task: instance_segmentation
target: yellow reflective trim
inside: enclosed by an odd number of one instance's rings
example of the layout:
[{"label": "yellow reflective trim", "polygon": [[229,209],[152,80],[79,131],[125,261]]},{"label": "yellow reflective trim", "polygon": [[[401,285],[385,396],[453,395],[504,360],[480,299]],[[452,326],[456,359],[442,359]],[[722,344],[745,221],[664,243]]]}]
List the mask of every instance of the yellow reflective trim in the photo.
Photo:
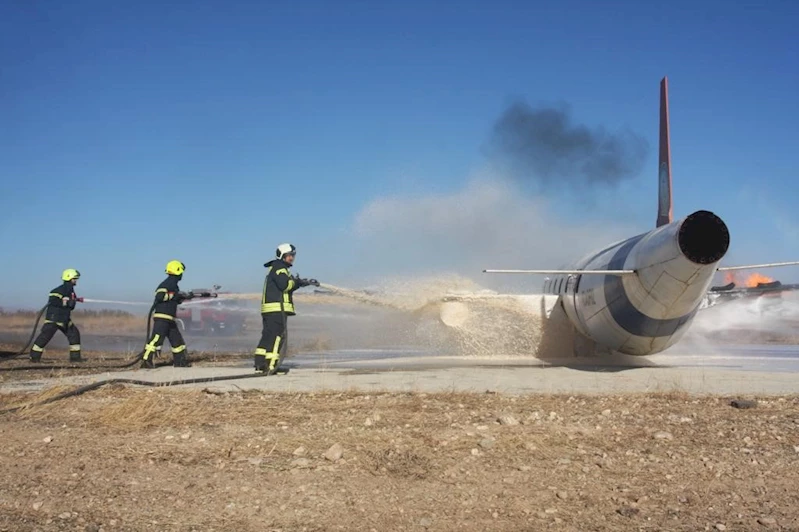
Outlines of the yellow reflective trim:
[{"label": "yellow reflective trim", "polygon": [[262,348],[256,348],[255,353],[256,356],[265,356],[267,353],[266,349]]},{"label": "yellow reflective trim", "polygon": [[289,291],[293,289],[296,283],[295,282],[293,279],[290,279],[287,287],[286,291]]},{"label": "yellow reflective trim", "polygon": [[288,271],[286,268],[282,268],[280,269],[275,271],[275,272],[276,275],[280,275],[282,273],[288,275]]},{"label": "yellow reflective trim", "polygon": [[279,347],[281,339],[281,337],[277,335],[274,343],[273,348],[270,354],[278,355],[279,353]]},{"label": "yellow reflective trim", "polygon": [[161,292],[168,292],[168,289],[164,288],[160,288],[155,291],[156,295],[157,294]]},{"label": "yellow reflective trim", "polygon": [[267,303],[261,305],[261,313],[269,313],[280,312],[284,310],[287,312],[294,312],[295,310],[293,304],[289,303],[284,303],[281,309],[281,303]]},{"label": "yellow reflective trim", "polygon": [[173,354],[177,354],[182,352],[186,350],[186,345],[180,345],[182,346],[174,347],[172,348],[172,352]]},{"label": "yellow reflective trim", "polygon": [[158,349],[156,346],[156,344],[161,336],[159,334],[155,334],[153,338],[145,347],[145,352],[143,356],[143,360],[148,360],[149,356]]},{"label": "yellow reflective trim", "polygon": [[55,322],[51,320],[45,320],[45,323],[53,323],[60,327],[64,327],[64,323],[62,322]]},{"label": "yellow reflective trim", "polygon": [[44,348],[34,344],[32,347],[32,351],[42,353],[44,350]]},{"label": "yellow reflective trim", "polygon": [[63,294],[57,293],[50,293],[49,296],[52,297],[62,298],[65,297]]},{"label": "yellow reflective trim", "polygon": [[69,351],[76,352],[74,351],[79,351],[81,350],[81,346],[80,344],[76,344],[74,345],[70,345],[69,347]]},{"label": "yellow reflective trim", "polygon": [[170,320],[174,320],[174,317],[170,315],[161,313],[154,313],[153,316],[153,318],[158,318]]}]

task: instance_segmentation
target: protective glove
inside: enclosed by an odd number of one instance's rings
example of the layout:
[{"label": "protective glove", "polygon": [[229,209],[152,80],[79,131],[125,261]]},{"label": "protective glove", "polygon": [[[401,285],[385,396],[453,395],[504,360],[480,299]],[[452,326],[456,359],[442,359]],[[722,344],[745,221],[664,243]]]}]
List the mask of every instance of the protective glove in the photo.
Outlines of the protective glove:
[{"label": "protective glove", "polygon": [[84,302],[84,298],[82,297],[79,297],[75,298],[76,303],[77,302],[81,302],[82,303]]},{"label": "protective glove", "polygon": [[187,293],[181,291],[174,294],[173,300],[178,304],[181,304],[184,300],[191,299],[191,295]]},{"label": "protective glove", "polygon": [[297,278],[294,279],[295,283],[296,288],[301,288],[309,285],[310,284],[308,280],[297,277]]}]

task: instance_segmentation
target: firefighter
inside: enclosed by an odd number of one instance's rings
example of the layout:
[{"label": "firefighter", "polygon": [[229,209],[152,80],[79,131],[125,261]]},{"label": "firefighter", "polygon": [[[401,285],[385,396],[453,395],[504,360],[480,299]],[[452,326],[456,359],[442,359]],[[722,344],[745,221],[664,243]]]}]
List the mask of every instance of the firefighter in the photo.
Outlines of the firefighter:
[{"label": "firefighter", "polygon": [[256,372],[264,372],[270,375],[275,373],[285,341],[287,326],[287,317],[295,315],[293,300],[293,293],[298,289],[310,285],[319,286],[319,281],[302,279],[290,275],[289,270],[293,265],[296,254],[296,247],[289,243],[283,243],[276,248],[276,258],[266,263],[267,272],[263,287],[261,310],[263,327],[261,338],[255,351],[254,364]]},{"label": "firefighter", "polygon": [[185,266],[181,261],[173,260],[166,265],[167,278],[160,284],[155,292],[155,299],[153,307],[153,326],[152,335],[145,346],[141,366],[141,368],[154,368],[154,358],[160,351],[165,339],[169,340],[173,355],[173,366],[178,367],[188,367],[192,365],[188,362],[185,342],[175,320],[178,305],[190,298],[188,294],[180,291],[178,284],[185,270]]},{"label": "firefighter", "polygon": [[51,290],[46,311],[45,322],[31,349],[30,358],[31,362],[39,362],[46,346],[58,330],[66,335],[69,342],[70,362],[82,362],[81,354],[80,333],[78,329],[71,320],[71,313],[75,308],[77,302],[83,302],[83,298],[78,298],[75,293],[74,288],[81,274],[75,269],[70,268],[62,272],[62,284]]}]

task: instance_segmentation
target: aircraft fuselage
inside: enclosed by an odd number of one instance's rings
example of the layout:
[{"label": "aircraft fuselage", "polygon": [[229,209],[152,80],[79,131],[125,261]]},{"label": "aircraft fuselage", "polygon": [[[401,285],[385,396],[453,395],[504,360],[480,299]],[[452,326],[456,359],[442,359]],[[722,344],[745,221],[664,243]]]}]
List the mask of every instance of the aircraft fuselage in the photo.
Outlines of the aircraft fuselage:
[{"label": "aircraft fuselage", "polygon": [[717,266],[729,248],[729,232],[723,221],[710,211],[698,211],[683,219],[622,241],[586,256],[574,266],[574,270],[632,270],[632,273],[613,275],[559,275],[547,279],[544,286],[544,294],[557,294],[567,315],[577,331],[600,348],[632,355],[650,355],[664,350],[678,341],[687,330],[712,282]]}]

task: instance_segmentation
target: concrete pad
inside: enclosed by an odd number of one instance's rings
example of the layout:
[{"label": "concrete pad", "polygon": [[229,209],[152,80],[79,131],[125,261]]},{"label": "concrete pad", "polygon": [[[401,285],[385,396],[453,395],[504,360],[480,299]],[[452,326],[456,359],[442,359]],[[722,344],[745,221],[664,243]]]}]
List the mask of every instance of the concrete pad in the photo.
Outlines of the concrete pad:
[{"label": "concrete pad", "polygon": [[[421,370],[403,369],[391,370],[339,368],[296,368],[286,375],[269,376],[181,385],[169,389],[186,389],[207,388],[220,391],[259,390],[277,392],[377,391],[396,392],[494,392],[512,394],[540,393],[605,394],[639,392],[685,392],[693,394],[754,395],[778,395],[799,393],[799,381],[794,374],[729,370],[714,368],[637,368],[620,371],[604,371],[592,372],[563,367],[531,367],[474,366],[470,367],[441,367]],[[164,383],[187,379],[255,375],[251,367],[201,367],[183,368],[165,367],[152,370],[140,370],[7,383],[0,392],[39,391],[55,385],[82,385],[106,379],[122,378]]]}]

